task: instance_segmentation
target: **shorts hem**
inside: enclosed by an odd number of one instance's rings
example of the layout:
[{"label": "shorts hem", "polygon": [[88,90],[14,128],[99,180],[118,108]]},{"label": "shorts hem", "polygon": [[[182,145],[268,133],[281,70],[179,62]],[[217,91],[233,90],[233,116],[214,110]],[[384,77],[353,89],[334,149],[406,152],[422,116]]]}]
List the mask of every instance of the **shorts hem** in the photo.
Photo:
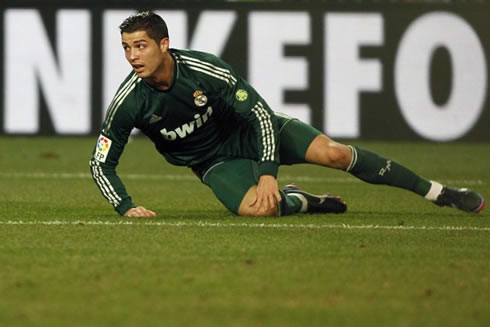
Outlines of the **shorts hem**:
[{"label": "shorts hem", "polygon": [[224,163],[226,161],[221,161],[219,162],[218,162],[214,164],[207,169],[205,171],[202,176],[201,181],[202,179],[202,182],[206,184],[205,179],[207,175],[211,170]]}]

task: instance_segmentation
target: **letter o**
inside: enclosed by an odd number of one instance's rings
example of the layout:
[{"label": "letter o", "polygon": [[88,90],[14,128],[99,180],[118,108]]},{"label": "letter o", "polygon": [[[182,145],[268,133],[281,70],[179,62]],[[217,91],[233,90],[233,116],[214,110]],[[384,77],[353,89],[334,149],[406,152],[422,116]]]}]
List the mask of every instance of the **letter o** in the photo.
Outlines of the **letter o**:
[{"label": "letter o", "polygon": [[[414,21],[407,29],[400,42],[394,69],[395,91],[398,103],[403,116],[411,128],[418,134],[427,139],[438,141],[449,141],[457,139],[466,134],[476,123],[483,109],[483,104],[486,98],[487,80],[487,68],[483,50],[480,40],[470,25],[460,17],[454,14],[445,12],[434,12],[422,16]],[[447,103],[441,106],[435,104],[431,95],[430,84],[430,64],[435,50],[440,47],[446,48],[450,54],[453,71],[451,93]]]}]

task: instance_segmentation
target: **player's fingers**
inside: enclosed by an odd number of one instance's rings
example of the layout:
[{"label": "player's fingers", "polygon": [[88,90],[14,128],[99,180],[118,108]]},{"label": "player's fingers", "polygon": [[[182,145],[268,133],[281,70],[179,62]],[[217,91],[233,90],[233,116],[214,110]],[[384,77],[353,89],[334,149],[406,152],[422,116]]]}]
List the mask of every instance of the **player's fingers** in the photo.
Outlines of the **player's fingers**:
[{"label": "player's fingers", "polygon": [[140,211],[140,214],[144,217],[152,217],[156,216],[156,213],[150,210],[143,207],[139,207]]},{"label": "player's fingers", "polygon": [[274,208],[275,208],[276,204],[275,198],[273,193],[270,193],[265,200],[264,207],[264,211],[267,212]]},{"label": "player's fingers", "polygon": [[254,206],[254,207],[256,211],[257,212],[261,211],[261,209],[264,203],[264,201],[263,197],[259,196],[257,196],[257,200]]},{"label": "player's fingers", "polygon": [[257,194],[252,200],[252,201],[249,202],[249,206],[252,207],[256,204],[258,196],[257,198]]},{"label": "player's fingers", "polygon": [[281,202],[282,200],[282,198],[279,192],[275,192],[274,194],[275,196],[275,200],[276,198],[277,202]]},{"label": "player's fingers", "polygon": [[274,208],[276,204],[276,199],[274,194],[272,194],[268,199],[268,208],[266,209],[273,208]]},{"label": "player's fingers", "polygon": [[145,217],[155,217],[156,215],[156,213],[150,210],[146,209],[145,208],[144,215],[145,213]]}]

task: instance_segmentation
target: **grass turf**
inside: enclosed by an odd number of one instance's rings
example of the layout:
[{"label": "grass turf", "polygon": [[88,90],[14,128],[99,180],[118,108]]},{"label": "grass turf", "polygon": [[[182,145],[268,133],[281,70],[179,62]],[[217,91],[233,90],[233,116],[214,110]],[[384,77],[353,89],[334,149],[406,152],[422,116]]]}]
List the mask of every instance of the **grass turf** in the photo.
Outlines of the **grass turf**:
[{"label": "grass turf", "polygon": [[[330,326],[484,326],[490,323],[490,216],[488,208],[478,215],[465,214],[449,208],[439,208],[406,191],[362,183],[342,172],[304,165],[280,168],[280,186],[293,181],[312,192],[330,192],[341,195],[349,204],[348,212],[342,215],[317,215],[274,218],[244,218],[230,215],[215,198],[210,190],[199,182],[188,169],[169,166],[154,151],[148,141],[138,138],[128,144],[118,170],[135,201],[159,213],[161,217],[149,219],[121,219],[105,201],[89,176],[88,161],[95,138],[23,138],[0,137],[0,251],[0,326],[7,326]],[[456,186],[468,186],[489,197],[490,191],[490,144],[360,143],[409,167],[426,177]]]}]

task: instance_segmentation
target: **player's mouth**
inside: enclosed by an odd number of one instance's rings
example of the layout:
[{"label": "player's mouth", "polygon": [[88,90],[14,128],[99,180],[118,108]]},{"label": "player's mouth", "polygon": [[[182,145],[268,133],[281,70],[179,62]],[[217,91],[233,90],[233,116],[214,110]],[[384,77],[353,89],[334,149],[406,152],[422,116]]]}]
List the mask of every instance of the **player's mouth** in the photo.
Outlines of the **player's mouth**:
[{"label": "player's mouth", "polygon": [[134,71],[139,74],[140,72],[141,74],[144,70],[144,65],[134,64],[132,66]]}]

